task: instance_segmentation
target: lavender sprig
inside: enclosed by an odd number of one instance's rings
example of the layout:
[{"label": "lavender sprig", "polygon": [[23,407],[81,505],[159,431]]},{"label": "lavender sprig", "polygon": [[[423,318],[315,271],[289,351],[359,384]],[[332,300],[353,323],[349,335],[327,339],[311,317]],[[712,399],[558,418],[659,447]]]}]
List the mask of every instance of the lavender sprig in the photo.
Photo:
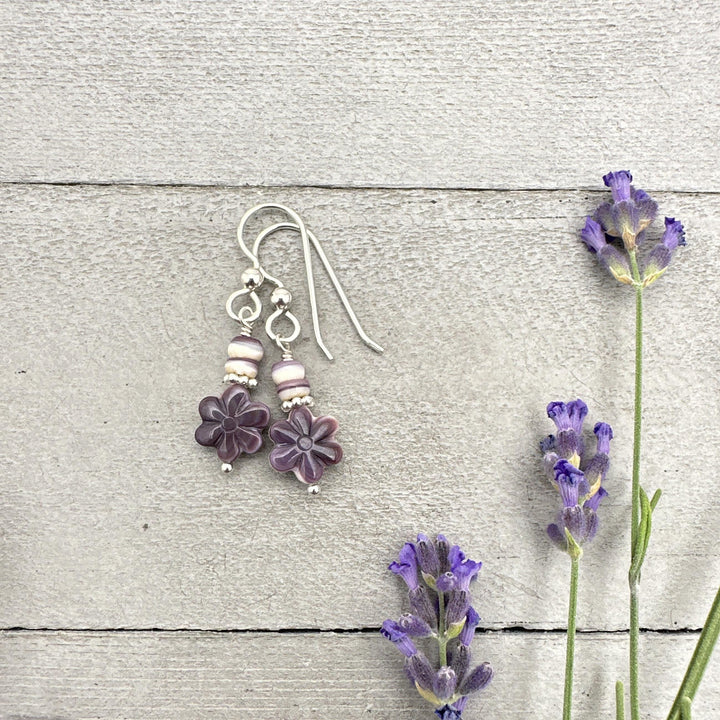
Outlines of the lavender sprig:
[{"label": "lavender sprig", "polygon": [[[405,543],[397,560],[389,565],[389,569],[405,580],[411,612],[403,615],[396,621],[388,618],[382,625],[381,634],[393,643],[405,657],[405,671],[420,695],[435,707],[435,714],[442,720],[459,720],[467,702],[468,696],[486,687],[492,679],[493,672],[489,663],[483,663],[470,670],[471,660],[470,646],[479,620],[478,614],[472,606],[469,588],[481,568],[481,563],[469,559],[457,545],[451,545],[443,535],[437,535],[434,540],[423,534],[418,534],[416,543]],[[437,669],[413,640],[430,637],[437,643],[439,664]]]},{"label": "lavender sprig", "polygon": [[550,480],[558,491],[562,504],[562,508],[555,523],[548,526],[547,531],[550,539],[570,556],[571,566],[563,711],[563,720],[571,719],[578,584],[579,576],[579,561],[583,554],[582,545],[594,538],[598,528],[597,511],[601,501],[608,494],[602,485],[609,466],[610,441],[613,436],[612,429],[607,423],[599,422],[594,426],[597,448],[595,455],[590,457],[586,454],[583,433],[583,424],[588,412],[587,406],[581,399],[568,402],[550,402],[547,407],[547,415],[556,425],[557,433],[548,436],[539,443],[543,454],[543,464]]},{"label": "lavender sprig", "polygon": [[587,406],[581,399],[568,402],[551,402],[547,407],[548,417],[554,421],[558,433],[550,435],[541,442],[541,449],[544,454],[543,463],[550,480],[559,492],[562,508],[555,523],[548,526],[548,535],[558,547],[579,559],[582,554],[582,545],[594,538],[598,527],[597,511],[601,502],[608,494],[602,484],[608,471],[610,442],[613,437],[612,429],[607,423],[599,422],[593,427],[597,442],[597,450],[592,459],[586,455],[582,433],[584,419],[588,412]]},{"label": "lavender sprig", "polygon": [[643,190],[635,188],[632,184],[632,174],[628,171],[609,172],[603,178],[604,184],[611,189],[612,200],[600,204],[593,215],[587,217],[580,235],[587,248],[598,257],[616,279],[623,283],[642,289],[653,283],[665,272],[678,246],[685,245],[685,235],[682,223],[674,218],[665,217],[665,229],[661,238],[649,249],[646,235],[657,215],[657,203]]},{"label": "lavender sprig", "polygon": [[[629,655],[631,720],[640,720],[639,690],[639,591],[641,570],[648,546],[652,527],[652,515],[662,492],[658,489],[650,500],[640,483],[642,404],[642,352],[643,290],[658,279],[666,270],[677,248],[686,244],[683,224],[674,218],[665,217],[663,235],[648,249],[647,235],[657,214],[657,203],[644,191],[633,187],[631,172],[617,171],[604,175],[603,180],[612,193],[612,200],[600,204],[593,215],[587,218],[580,235],[587,248],[599,257],[617,280],[634,286],[636,299],[635,346],[635,381],[631,521],[631,561],[628,575],[630,594],[630,648]],[[720,630],[720,602],[715,602],[705,627],[717,626],[718,632],[703,633],[685,679],[670,714],[671,720],[677,720],[683,704],[691,700]],[[618,682],[616,689],[617,717],[624,717],[624,695],[622,683]],[[619,247],[616,238],[623,243]]]}]

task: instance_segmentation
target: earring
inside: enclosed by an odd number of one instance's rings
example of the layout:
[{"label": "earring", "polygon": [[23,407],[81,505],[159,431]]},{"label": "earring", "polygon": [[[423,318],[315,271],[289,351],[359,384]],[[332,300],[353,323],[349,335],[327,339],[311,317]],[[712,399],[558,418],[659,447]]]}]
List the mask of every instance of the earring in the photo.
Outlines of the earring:
[{"label": "earring", "polygon": [[[292,294],[281,281],[271,275],[261,266],[258,255],[260,244],[269,236],[280,231],[294,231],[301,236],[308,289],[316,341],[330,361],[334,358],[321,338],[311,255],[311,244],[319,257],[343,305],[359,335],[370,348],[381,354],[384,350],[366,334],[359,322],[318,240],[307,228],[297,213],[282,205],[266,204],[249,209],[243,217],[238,228],[239,244],[263,279],[275,285],[269,300],[275,308],[265,323],[266,334],[281,351],[281,359],[273,365],[271,373],[283,411],[288,412],[288,418],[272,424],[269,434],[275,445],[270,454],[270,465],[279,472],[292,472],[298,480],[308,485],[308,491],[314,494],[319,491],[318,483],[327,467],[339,463],[343,455],[342,449],[335,437],[338,427],[337,419],[329,416],[316,416],[309,410],[314,404],[304,366],[294,358],[291,345],[299,337],[301,329],[298,319],[289,309],[292,301]],[[258,233],[251,250],[244,242],[244,231],[247,221],[256,214],[267,209],[280,211],[290,219],[270,226]],[[293,325],[292,333],[284,336],[275,331],[274,324],[283,317]]]},{"label": "earring", "polygon": [[[232,463],[242,454],[255,454],[262,445],[262,433],[270,421],[270,410],[265,403],[251,401],[249,390],[257,385],[258,368],[264,354],[262,343],[251,335],[253,324],[260,316],[262,307],[255,290],[262,282],[262,273],[253,267],[242,273],[241,280],[244,287],[230,295],[226,303],[228,315],[241,324],[240,334],[231,340],[228,349],[224,381],[230,385],[220,396],[209,396],[200,401],[199,410],[202,422],[195,432],[195,439],[200,445],[215,447],[219,458],[222,462],[221,471],[228,473],[232,470]],[[235,301],[246,296],[252,301],[252,305],[243,305],[236,314],[233,308]]]}]

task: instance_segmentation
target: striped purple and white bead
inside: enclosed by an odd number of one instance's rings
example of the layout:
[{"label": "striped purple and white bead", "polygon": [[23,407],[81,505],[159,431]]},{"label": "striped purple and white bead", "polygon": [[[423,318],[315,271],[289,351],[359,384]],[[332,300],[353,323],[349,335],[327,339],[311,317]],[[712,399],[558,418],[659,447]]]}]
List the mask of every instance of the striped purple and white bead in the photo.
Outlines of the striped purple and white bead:
[{"label": "striped purple and white bead", "polygon": [[301,400],[306,398],[310,401],[310,386],[308,381],[305,376],[305,369],[302,363],[295,360],[288,359],[277,362],[273,365],[271,373],[275,384],[277,393],[285,409],[288,404],[299,404]]},{"label": "striped purple and white bead", "polygon": [[264,350],[261,342],[255,338],[241,335],[233,338],[228,347],[228,358],[225,365],[226,380],[248,383],[256,379],[260,362],[264,355]]}]

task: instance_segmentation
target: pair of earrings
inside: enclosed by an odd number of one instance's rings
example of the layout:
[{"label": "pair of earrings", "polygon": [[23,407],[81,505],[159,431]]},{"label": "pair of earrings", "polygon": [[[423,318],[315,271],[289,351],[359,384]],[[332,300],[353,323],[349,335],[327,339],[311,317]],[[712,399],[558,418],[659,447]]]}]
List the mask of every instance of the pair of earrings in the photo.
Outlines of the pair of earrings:
[{"label": "pair of earrings", "polygon": [[[261,243],[272,234],[282,231],[297,232],[301,238],[316,342],[330,361],[333,357],[321,338],[311,255],[311,244],[320,259],[344,307],[359,335],[368,346],[381,354],[382,348],[369,338],[361,326],[320,244],[296,212],[282,205],[268,203],[253,207],[243,215],[237,230],[239,246],[253,264],[240,275],[243,288],[231,294],[226,303],[227,314],[241,325],[240,333],[229,343],[224,380],[230,386],[219,396],[207,396],[198,404],[202,422],[195,432],[195,441],[204,446],[215,447],[224,472],[230,472],[237,457],[256,453],[262,446],[262,434],[270,423],[270,410],[266,404],[251,400],[249,391],[256,387],[259,365],[264,356],[263,344],[252,335],[254,323],[262,316],[262,304],[257,292],[266,281],[275,286],[270,295],[270,302],[274,309],[265,321],[265,333],[281,352],[281,359],[272,365],[271,375],[284,412],[288,413],[287,419],[277,421],[270,427],[269,434],[274,444],[270,457],[270,465],[281,473],[292,472],[313,494],[319,491],[318,483],[327,467],[341,462],[343,451],[334,437],[339,425],[333,416],[314,416],[310,409],[314,404],[304,366],[294,358],[291,346],[300,335],[301,327],[297,318],[289,309],[293,296],[279,279],[272,276],[261,266],[258,253]],[[287,220],[267,226],[257,235],[251,249],[244,241],[245,226],[251,218],[265,210],[282,212]],[[289,335],[281,335],[274,326],[283,317],[293,325]],[[241,298],[250,301],[235,311],[236,302]]]}]

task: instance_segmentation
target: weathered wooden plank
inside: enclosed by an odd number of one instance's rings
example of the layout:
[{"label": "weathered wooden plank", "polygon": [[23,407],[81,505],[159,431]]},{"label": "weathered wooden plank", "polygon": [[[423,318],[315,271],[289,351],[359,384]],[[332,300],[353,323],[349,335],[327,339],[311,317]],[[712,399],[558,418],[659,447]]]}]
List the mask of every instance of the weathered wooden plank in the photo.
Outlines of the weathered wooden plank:
[{"label": "weathered wooden plank", "polygon": [[[257,628],[374,626],[401,609],[401,589],[384,567],[414,531],[445,531],[485,563],[476,603],[487,627],[564,625],[568,560],[549,545],[543,529],[554,517],[556,498],[541,474],[536,442],[551,429],[543,408],[552,399],[582,396],[591,404],[591,418],[610,421],[617,431],[600,536],[583,561],[580,626],[608,630],[626,626],[625,559],[631,432],[632,292],[612,282],[578,243],[576,230],[598,197],[583,193],[511,193],[285,190],[269,195],[261,190],[52,187],[2,187],[0,213],[4,353],[0,365],[2,436],[0,451],[0,623],[5,627]],[[704,618],[720,573],[712,471],[719,460],[718,323],[720,200],[719,196],[661,195],[662,208],[686,221],[690,245],[670,272],[648,292],[644,483],[665,489],[644,577],[643,625],[654,628],[698,627]],[[296,355],[306,363],[319,410],[338,417],[347,458],[327,476],[321,496],[309,498],[298,484],[269,470],[266,451],[239,464],[237,475],[222,476],[216,457],[193,443],[197,400],[220,388],[226,343],[235,331],[223,308],[245,265],[233,237],[242,210],[263,199],[285,202],[299,209],[323,242],[367,330],[388,350],[376,357],[354,335],[319,268],[319,298],[326,340],[338,359],[327,363],[311,340],[298,241],[274,239],[264,251],[265,264],[294,288],[305,334]],[[277,411],[266,370],[259,394]]]},{"label": "weathered wooden plank", "polygon": [[684,3],[659,0],[641,11],[632,3],[583,1],[570,4],[463,0],[447,3],[370,1],[323,3],[262,1],[250,3],[171,1],[91,4],[55,0],[31,3],[4,3],[0,9],[0,44],[3,159],[0,180],[275,185],[514,188],[595,187],[599,168],[630,164],[654,189],[720,191],[718,85],[720,5],[713,0]]},{"label": "weathered wooden plank", "polygon": [[[289,720],[305,718],[371,718],[398,720],[433,716],[430,708],[406,682],[399,653],[378,635],[158,633],[8,633],[0,635],[0,712],[6,717],[174,718],[200,720],[204,718],[261,716]],[[476,639],[475,658],[492,662],[497,674],[489,689],[470,703],[462,718],[501,717],[515,720],[556,717],[562,700],[563,636],[555,634],[492,634]],[[589,720],[613,715],[613,689],[616,678],[626,676],[626,637],[602,634],[578,638],[575,718]],[[659,718],[669,708],[694,644],[694,636],[651,635],[642,638],[643,690],[647,718]],[[712,662],[696,700],[695,717],[714,718],[720,709],[720,662]]]}]

